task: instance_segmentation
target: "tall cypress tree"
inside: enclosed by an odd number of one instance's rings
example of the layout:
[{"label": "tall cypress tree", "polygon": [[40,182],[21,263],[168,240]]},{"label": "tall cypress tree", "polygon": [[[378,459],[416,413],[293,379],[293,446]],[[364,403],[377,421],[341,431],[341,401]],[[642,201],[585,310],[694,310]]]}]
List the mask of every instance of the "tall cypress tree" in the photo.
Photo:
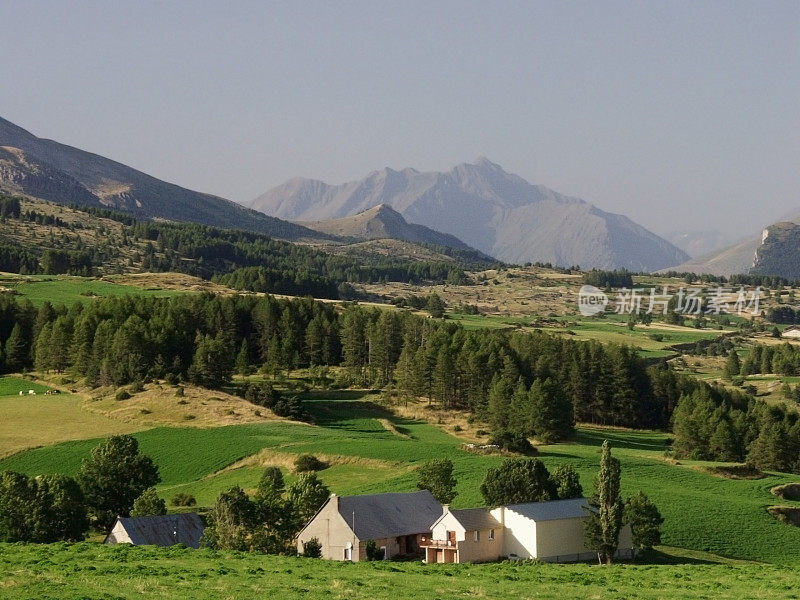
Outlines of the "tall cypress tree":
[{"label": "tall cypress tree", "polygon": [[624,506],[620,496],[620,461],[612,456],[610,444],[607,439],[603,444],[600,468],[596,485],[596,492],[590,502],[591,508],[584,524],[584,530],[587,546],[597,552],[599,563],[611,564],[617,549],[624,510]]}]

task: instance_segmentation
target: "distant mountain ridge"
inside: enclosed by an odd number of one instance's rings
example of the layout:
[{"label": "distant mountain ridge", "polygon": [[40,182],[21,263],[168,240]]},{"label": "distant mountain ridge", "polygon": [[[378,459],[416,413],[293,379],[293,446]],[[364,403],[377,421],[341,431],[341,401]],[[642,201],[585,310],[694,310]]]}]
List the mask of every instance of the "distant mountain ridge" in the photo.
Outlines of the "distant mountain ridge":
[{"label": "distant mountain ridge", "polygon": [[472,248],[454,236],[437,231],[426,226],[407,222],[402,215],[386,204],[382,204],[352,216],[320,221],[300,221],[299,224],[316,231],[342,237],[366,240],[389,238],[418,243],[425,243],[467,250],[472,250]]},{"label": "distant mountain ridge", "polygon": [[[786,222],[800,225],[800,209],[788,213],[777,223],[766,228],[760,235],[756,234],[740,240],[730,246],[693,259],[668,269],[673,271],[728,276],[735,274],[742,274],[753,273],[777,275],[787,277],[785,269],[777,269],[781,272],[767,273],[770,269],[775,270],[775,265],[780,262],[775,254],[780,251],[789,251],[789,244],[777,245],[767,251],[760,249],[765,241],[765,234],[771,228]],[[769,254],[772,258],[764,258],[758,259],[758,252],[764,255]]]},{"label": "distant mountain ridge", "polygon": [[635,271],[659,269],[686,261],[689,257],[685,252],[623,216],[605,212],[582,200],[562,195],[543,186],[533,185],[516,175],[507,173],[498,165],[482,157],[475,162],[458,165],[446,173],[422,172],[409,168],[397,171],[388,168],[373,172],[361,180],[333,186],[317,180],[296,178],[261,195],[250,204],[253,208],[283,219],[301,221],[328,220],[351,216],[381,204],[389,205],[411,223],[423,223],[428,227],[454,236],[472,247],[506,262],[519,263],[541,261],[563,266],[579,265],[585,268],[625,268]]},{"label": "distant mountain ridge", "polygon": [[296,239],[321,236],[299,225],[279,220],[219,197],[194,191],[162,181],[116,161],[47,139],[40,138],[0,117],[0,188],[13,193],[22,193],[60,203],[108,207],[126,212],[145,219],[160,218],[170,220],[202,223],[219,227],[245,229],[285,239]]}]

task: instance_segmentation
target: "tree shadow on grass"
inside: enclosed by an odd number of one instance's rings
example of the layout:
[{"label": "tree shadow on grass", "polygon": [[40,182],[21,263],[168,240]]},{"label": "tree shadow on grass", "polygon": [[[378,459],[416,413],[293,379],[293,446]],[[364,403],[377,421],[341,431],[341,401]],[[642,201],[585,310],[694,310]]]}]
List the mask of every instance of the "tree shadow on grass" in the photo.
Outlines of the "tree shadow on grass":
[{"label": "tree shadow on grass", "polygon": [[656,451],[661,452],[669,447],[669,441],[663,434],[656,432],[617,431],[612,430],[583,428],[578,430],[575,441],[583,445],[600,447],[606,439],[610,441],[612,448],[618,448]]}]

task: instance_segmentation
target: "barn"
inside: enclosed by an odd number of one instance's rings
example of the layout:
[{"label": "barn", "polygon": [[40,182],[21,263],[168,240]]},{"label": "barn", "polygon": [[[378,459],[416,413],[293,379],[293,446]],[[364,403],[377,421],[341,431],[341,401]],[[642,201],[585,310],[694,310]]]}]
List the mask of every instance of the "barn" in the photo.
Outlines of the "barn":
[{"label": "barn", "polygon": [[104,541],[105,544],[127,543],[137,545],[171,546],[181,544],[193,548],[199,548],[204,529],[203,522],[198,514],[193,512],[180,514],[137,517],[118,517]]},{"label": "barn", "polygon": [[[426,562],[444,562],[448,563],[493,561],[502,558],[536,559],[548,562],[572,562],[596,558],[596,554],[586,547],[583,526],[589,507],[587,498],[561,500],[508,505],[492,509],[484,508],[450,511],[448,507],[431,528],[431,537],[421,543],[426,553]],[[630,527],[626,525],[620,531],[618,557],[633,557],[633,548]]]}]

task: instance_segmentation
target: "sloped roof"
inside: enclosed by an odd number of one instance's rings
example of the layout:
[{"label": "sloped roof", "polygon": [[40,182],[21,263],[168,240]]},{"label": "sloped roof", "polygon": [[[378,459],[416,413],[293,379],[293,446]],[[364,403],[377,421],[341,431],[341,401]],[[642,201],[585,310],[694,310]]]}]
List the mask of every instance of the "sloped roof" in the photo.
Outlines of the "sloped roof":
[{"label": "sloped roof", "polygon": [[188,547],[199,548],[201,538],[205,527],[197,512],[179,514],[138,517],[118,517],[118,522],[121,523],[134,545],[145,545],[168,546],[183,544]]},{"label": "sloped roof", "polygon": [[505,508],[528,518],[534,521],[544,521],[561,519],[580,518],[585,517],[588,512],[584,509],[589,508],[588,499],[584,498],[578,498],[576,499],[570,499],[507,505]]},{"label": "sloped roof", "polygon": [[339,498],[339,513],[348,525],[353,528],[357,538],[362,541],[429,532],[432,524],[442,515],[443,507],[427,490],[410,493],[390,493],[352,496]]},{"label": "sloped roof", "polygon": [[472,508],[468,509],[451,510],[450,512],[463,527],[467,531],[478,531],[499,528],[501,525],[499,521],[492,516],[488,508]]}]

